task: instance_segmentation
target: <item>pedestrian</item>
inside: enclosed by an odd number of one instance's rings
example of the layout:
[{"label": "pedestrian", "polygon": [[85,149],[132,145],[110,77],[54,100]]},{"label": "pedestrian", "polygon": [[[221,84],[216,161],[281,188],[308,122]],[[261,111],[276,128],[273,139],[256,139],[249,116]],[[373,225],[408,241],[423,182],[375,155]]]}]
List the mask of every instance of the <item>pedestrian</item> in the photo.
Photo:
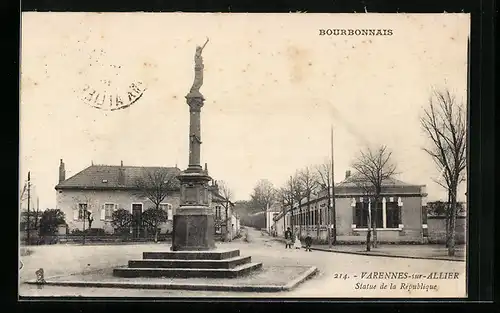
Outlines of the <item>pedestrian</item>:
[{"label": "pedestrian", "polygon": [[293,237],[291,230],[289,226],[285,232],[285,241],[286,239],[285,248],[290,248],[291,250],[293,241],[292,235]]},{"label": "pedestrian", "polygon": [[310,235],[311,234],[308,234],[305,239],[306,249],[306,251],[312,251],[311,249],[312,239]]},{"label": "pedestrian", "polygon": [[294,242],[294,248],[297,249],[301,249],[302,245],[301,241],[300,240],[298,235],[297,234]]}]

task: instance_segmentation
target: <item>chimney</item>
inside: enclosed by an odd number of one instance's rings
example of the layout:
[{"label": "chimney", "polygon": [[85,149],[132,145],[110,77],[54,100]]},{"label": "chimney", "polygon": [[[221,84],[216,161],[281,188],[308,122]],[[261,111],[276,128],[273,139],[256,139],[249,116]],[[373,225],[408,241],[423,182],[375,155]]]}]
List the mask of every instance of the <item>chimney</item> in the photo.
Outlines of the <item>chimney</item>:
[{"label": "chimney", "polygon": [[63,160],[64,159],[60,159],[59,174],[59,183],[63,182],[65,179],[65,166]]},{"label": "chimney", "polygon": [[123,165],[123,161],[121,161],[120,167],[118,173],[118,185],[122,186],[125,185],[125,178]]},{"label": "chimney", "polygon": [[348,169],[345,173],[345,179],[349,178],[351,175],[351,171],[349,170]]}]

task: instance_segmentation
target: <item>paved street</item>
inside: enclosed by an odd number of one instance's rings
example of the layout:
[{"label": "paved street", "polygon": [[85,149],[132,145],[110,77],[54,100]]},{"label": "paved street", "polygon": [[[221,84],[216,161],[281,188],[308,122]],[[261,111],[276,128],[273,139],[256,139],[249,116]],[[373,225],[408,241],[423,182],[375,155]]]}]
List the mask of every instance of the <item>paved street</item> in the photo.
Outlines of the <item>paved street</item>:
[{"label": "paved street", "polygon": [[[21,284],[20,295],[31,296],[93,296],[159,297],[326,297],[465,297],[465,262],[407,259],[357,255],[327,252],[284,249],[284,245],[260,234],[258,231],[250,230],[252,242],[248,243],[239,240],[228,243],[218,243],[223,247],[240,249],[243,255],[251,255],[254,261],[279,265],[307,265],[316,266],[320,272],[316,277],[305,282],[292,291],[277,293],[255,293],[209,292],[168,290],[147,290],[96,288],[77,288],[50,286],[37,287]],[[35,278],[35,272],[40,266],[44,268],[46,277],[80,272],[90,270],[125,265],[129,259],[141,258],[142,251],[166,250],[170,247],[163,244],[137,244],[139,245],[85,246],[60,245],[31,247],[33,254],[21,258],[24,265],[20,275],[21,282]],[[405,279],[378,279],[380,272],[403,272],[409,275],[419,274],[428,276],[432,272],[450,272],[457,273],[443,279],[418,279],[409,277]],[[392,281],[396,289],[391,290],[378,288],[383,281],[389,285]],[[408,290],[411,284],[423,283],[419,288],[432,288],[430,289]]]}]

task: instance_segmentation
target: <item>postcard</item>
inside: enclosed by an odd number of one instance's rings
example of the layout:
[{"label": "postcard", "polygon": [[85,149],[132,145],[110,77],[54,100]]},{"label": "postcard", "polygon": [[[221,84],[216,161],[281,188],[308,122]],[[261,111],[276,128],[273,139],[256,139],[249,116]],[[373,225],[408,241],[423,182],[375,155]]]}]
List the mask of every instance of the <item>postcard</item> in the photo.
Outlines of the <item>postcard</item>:
[{"label": "postcard", "polygon": [[19,297],[150,297],[161,300],[173,297],[326,298],[463,298],[467,296],[467,155],[470,14],[324,14],[302,13],[273,14],[213,13],[52,13],[26,12],[22,14],[20,65]]}]

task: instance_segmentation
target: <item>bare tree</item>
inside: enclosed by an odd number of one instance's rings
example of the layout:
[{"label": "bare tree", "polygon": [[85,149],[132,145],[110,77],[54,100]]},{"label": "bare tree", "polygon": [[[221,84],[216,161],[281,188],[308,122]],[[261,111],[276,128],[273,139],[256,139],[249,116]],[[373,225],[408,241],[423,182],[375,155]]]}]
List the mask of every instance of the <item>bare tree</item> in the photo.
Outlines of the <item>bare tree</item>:
[{"label": "bare tree", "polygon": [[[368,147],[360,152],[356,160],[353,162],[352,167],[356,172],[358,185],[364,190],[366,195],[371,195],[373,199],[370,212],[372,217],[368,224],[373,230],[373,246],[377,248],[377,240],[376,223],[378,219],[378,207],[381,202],[381,194],[383,182],[393,177],[396,173],[396,165],[391,161],[392,152],[388,151],[387,146],[381,146],[376,149],[372,149]],[[370,228],[367,234],[367,250],[370,251]]]},{"label": "bare tree", "polygon": [[285,186],[278,189],[277,192],[277,198],[280,202],[282,206],[284,231],[286,231],[286,215],[290,210],[291,214],[290,223],[289,227],[291,227],[292,235],[294,234],[293,226],[295,225],[294,214],[293,216],[294,196],[293,183],[293,179],[294,178],[290,177],[285,184]]},{"label": "bare tree", "polygon": [[432,158],[438,169],[442,173],[441,177],[434,181],[447,190],[450,209],[447,218],[449,227],[447,227],[447,237],[448,255],[452,257],[455,253],[455,232],[457,205],[457,191],[460,184],[465,181],[467,159],[466,152],[466,145],[467,135],[465,111],[462,104],[457,103],[455,96],[450,93],[449,90],[434,90],[429,102],[428,108],[424,110],[424,114],[420,121],[422,128],[431,141],[431,148],[423,148]]},{"label": "bare tree", "polygon": [[135,195],[149,199],[154,205],[155,209],[159,209],[162,202],[171,192],[176,191],[179,187],[179,182],[176,176],[177,173],[166,168],[144,168],[142,176],[138,177],[135,182],[136,191]]},{"label": "bare tree", "polygon": [[21,213],[21,230],[25,230],[26,231],[29,229],[35,231],[35,235],[39,233],[39,223],[43,212],[37,208],[35,208],[29,212],[27,210],[23,210]]},{"label": "bare tree", "polygon": [[[326,161],[325,163],[316,166],[317,176],[317,181],[319,185],[320,185],[322,189],[327,191],[328,203],[326,218],[326,223],[328,226],[333,218],[333,234],[331,234],[333,244],[336,244],[337,239],[336,232],[336,221],[335,212],[333,211],[334,203],[331,203],[336,200],[332,198],[332,189],[334,184],[332,181],[332,166],[330,161]],[[319,236],[319,230],[318,233]]]},{"label": "bare tree", "polygon": [[275,202],[276,198],[276,191],[273,185],[269,180],[265,179],[260,179],[257,183],[252,192],[251,197],[251,201],[255,206],[259,208],[263,211],[265,211]]},{"label": "bare tree", "polygon": [[78,212],[78,220],[80,217],[83,222],[82,227],[83,235],[82,239],[82,243],[85,244],[86,234],[86,230],[91,228],[92,224],[94,220],[94,213],[95,209],[98,209],[95,202],[93,198],[94,192],[91,192],[75,198],[77,202],[75,208]]},{"label": "bare tree", "polygon": [[305,167],[304,169],[300,170],[298,174],[298,178],[303,186],[304,195],[305,199],[306,197],[307,203],[306,226],[308,235],[310,234],[310,229],[313,222],[313,215],[310,208],[311,204],[311,197],[317,188],[317,181],[316,172],[309,167]]},{"label": "bare tree", "polygon": [[302,235],[302,225],[304,221],[302,213],[302,202],[305,198],[306,194],[305,188],[303,182],[300,178],[300,172],[296,172],[291,181],[292,182],[293,198],[294,204],[296,203],[298,206],[299,233],[299,237],[303,236]]},{"label": "bare tree", "polygon": [[218,181],[217,186],[218,186],[218,190],[220,194],[224,199],[222,203],[222,205],[225,209],[225,216],[226,232],[227,240],[231,240],[230,235],[231,219],[229,216],[229,209],[233,199],[233,192],[225,181]]}]

